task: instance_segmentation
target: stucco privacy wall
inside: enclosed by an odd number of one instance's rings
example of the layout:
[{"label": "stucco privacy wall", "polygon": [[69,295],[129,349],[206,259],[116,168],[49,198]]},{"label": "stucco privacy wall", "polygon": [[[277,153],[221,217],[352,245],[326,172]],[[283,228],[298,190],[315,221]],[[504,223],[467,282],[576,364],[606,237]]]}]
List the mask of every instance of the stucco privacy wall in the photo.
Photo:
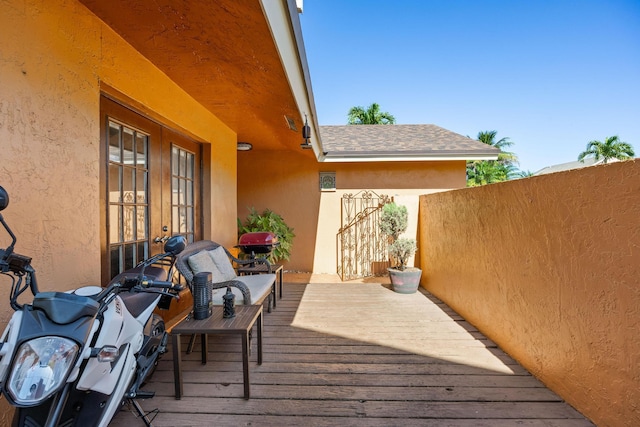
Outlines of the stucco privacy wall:
[{"label": "stucco privacy wall", "polygon": [[473,324],[573,406],[600,426],[640,426],[640,286],[640,161],[629,161],[540,176],[481,187],[422,196],[420,203],[420,229],[421,263],[424,270],[422,285]]},{"label": "stucco privacy wall", "polygon": [[[251,206],[262,212],[266,207],[283,216],[288,225],[294,228],[295,235],[290,261],[284,267],[289,270],[319,273],[336,273],[336,234],[340,226],[340,199],[343,193],[356,193],[361,190],[370,190],[391,196],[399,196],[408,206],[415,205],[413,218],[417,218],[417,196],[422,194],[465,186],[465,161],[437,162],[387,162],[365,163],[318,163],[309,151],[283,152],[256,151],[238,153],[238,214],[241,220],[245,218]],[[319,171],[336,173],[336,192],[321,192],[319,185]]]}]

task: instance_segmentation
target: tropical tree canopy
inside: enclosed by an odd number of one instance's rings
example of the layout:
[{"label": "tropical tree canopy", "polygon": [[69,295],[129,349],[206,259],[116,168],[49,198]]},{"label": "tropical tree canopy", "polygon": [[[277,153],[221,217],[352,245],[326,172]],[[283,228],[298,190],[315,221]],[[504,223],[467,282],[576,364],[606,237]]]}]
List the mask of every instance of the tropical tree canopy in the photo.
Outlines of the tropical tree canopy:
[{"label": "tropical tree canopy", "polygon": [[467,187],[473,187],[498,182],[506,181],[507,179],[506,172],[496,165],[494,161],[473,161],[467,163]]},{"label": "tropical tree canopy", "polygon": [[395,120],[394,116],[387,112],[381,112],[379,104],[373,103],[366,109],[360,106],[352,107],[348,113],[348,125],[374,124],[395,124]]},{"label": "tropical tree canopy", "polygon": [[520,177],[516,166],[518,163],[517,154],[503,150],[513,145],[512,141],[505,137],[497,140],[497,131],[492,131],[478,132],[477,140],[497,148],[500,150],[497,160],[471,161],[467,162],[467,186],[470,187],[505,181],[513,178]]},{"label": "tropical tree canopy", "polygon": [[517,163],[518,161],[517,156],[513,152],[505,151],[504,148],[512,146],[513,142],[507,137],[502,138],[496,141],[497,131],[493,130],[494,131],[482,131],[478,133],[477,140],[482,142],[488,145],[498,148],[500,152],[498,156],[498,162],[508,162]]},{"label": "tropical tree canopy", "polygon": [[596,160],[603,159],[605,164],[612,159],[625,160],[633,158],[635,155],[634,151],[631,145],[620,140],[618,136],[612,136],[606,138],[604,142],[596,140],[590,141],[587,145],[586,150],[579,154],[578,159],[579,161],[584,162],[584,158],[592,157]]}]

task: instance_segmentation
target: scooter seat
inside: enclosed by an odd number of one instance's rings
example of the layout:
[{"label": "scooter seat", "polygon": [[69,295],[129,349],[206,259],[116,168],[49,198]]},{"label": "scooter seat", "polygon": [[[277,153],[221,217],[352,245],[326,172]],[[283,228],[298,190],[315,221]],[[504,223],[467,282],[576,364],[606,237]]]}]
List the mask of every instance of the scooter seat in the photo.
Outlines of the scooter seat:
[{"label": "scooter seat", "polygon": [[[135,317],[138,317],[145,309],[149,307],[158,296],[158,294],[141,292],[122,292],[119,294],[128,311]],[[139,266],[125,271],[114,277],[109,284],[139,279],[143,267]],[[144,270],[144,275],[148,280],[166,281],[167,277],[167,271],[160,267],[148,266]]]},{"label": "scooter seat", "polygon": [[[149,266],[144,269],[144,276],[151,280],[165,281],[167,278],[167,273],[162,267]],[[133,279],[139,278],[141,273],[142,267],[136,267],[125,271],[117,275],[111,280],[109,284],[120,282],[124,280]]]},{"label": "scooter seat", "polygon": [[124,292],[119,294],[125,306],[129,312],[132,316],[137,317],[146,309],[152,304],[155,299],[159,297],[158,293],[132,292]]}]

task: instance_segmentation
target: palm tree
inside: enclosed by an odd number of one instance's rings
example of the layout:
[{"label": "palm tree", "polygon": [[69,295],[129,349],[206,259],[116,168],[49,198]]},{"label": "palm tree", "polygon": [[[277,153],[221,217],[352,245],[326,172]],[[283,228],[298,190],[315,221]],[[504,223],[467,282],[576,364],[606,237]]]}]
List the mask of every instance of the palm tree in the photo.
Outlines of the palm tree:
[{"label": "palm tree", "polygon": [[497,131],[489,131],[479,132],[477,138],[480,141],[488,145],[498,148],[500,150],[497,160],[479,161],[471,161],[467,162],[467,186],[472,187],[497,182],[506,181],[513,178],[518,177],[516,165],[518,164],[517,154],[503,150],[514,143],[506,137],[496,141]]},{"label": "palm tree", "polygon": [[493,130],[494,131],[484,131],[478,133],[477,140],[482,142],[488,145],[498,148],[500,151],[497,161],[502,163],[509,162],[514,163],[518,163],[517,155],[512,152],[505,151],[504,148],[512,146],[513,142],[507,137],[502,138],[496,142],[497,131]]},{"label": "palm tree", "polygon": [[373,102],[366,110],[360,106],[352,107],[348,113],[348,124],[352,125],[369,124],[395,124],[395,120],[394,116],[387,112],[381,112],[379,104]]},{"label": "palm tree", "polygon": [[603,157],[605,165],[611,159],[625,160],[633,158],[635,155],[634,151],[631,145],[620,140],[618,136],[612,136],[606,138],[604,142],[593,140],[588,143],[585,151],[579,154],[578,159],[580,162],[584,162],[584,159],[588,157],[593,157],[596,161]]}]

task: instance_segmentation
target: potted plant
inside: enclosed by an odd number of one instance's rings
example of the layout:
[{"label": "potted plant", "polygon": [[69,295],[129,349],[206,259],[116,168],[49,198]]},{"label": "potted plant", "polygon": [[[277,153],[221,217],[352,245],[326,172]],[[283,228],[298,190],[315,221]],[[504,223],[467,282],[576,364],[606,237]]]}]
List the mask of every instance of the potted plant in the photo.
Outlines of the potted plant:
[{"label": "potted plant", "polygon": [[380,228],[382,232],[388,235],[390,243],[388,247],[389,256],[392,267],[388,268],[391,282],[394,291],[401,293],[413,293],[417,291],[420,281],[422,270],[415,267],[407,267],[408,259],[413,256],[417,248],[415,239],[400,237],[400,235],[406,231],[408,222],[408,214],[406,206],[396,204],[392,202],[383,206],[380,222]]}]

